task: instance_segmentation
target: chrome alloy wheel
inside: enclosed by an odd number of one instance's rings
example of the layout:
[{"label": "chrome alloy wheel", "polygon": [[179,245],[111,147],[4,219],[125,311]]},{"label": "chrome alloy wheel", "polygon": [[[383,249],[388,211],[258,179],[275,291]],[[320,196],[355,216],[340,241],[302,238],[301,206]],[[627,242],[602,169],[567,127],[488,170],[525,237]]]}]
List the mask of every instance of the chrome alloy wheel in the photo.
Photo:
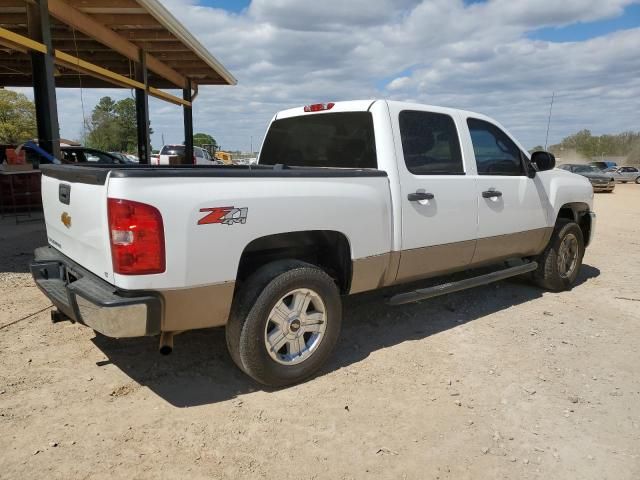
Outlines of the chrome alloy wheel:
[{"label": "chrome alloy wheel", "polygon": [[578,263],[579,247],[578,241],[575,235],[569,232],[562,240],[558,250],[557,265],[559,276],[566,279],[572,275]]},{"label": "chrome alloy wheel", "polygon": [[327,317],[325,306],[320,296],[311,289],[301,288],[289,292],[278,301],[270,312],[265,328],[265,346],[272,359],[283,365],[294,365],[303,362],[317,350],[325,334]]}]

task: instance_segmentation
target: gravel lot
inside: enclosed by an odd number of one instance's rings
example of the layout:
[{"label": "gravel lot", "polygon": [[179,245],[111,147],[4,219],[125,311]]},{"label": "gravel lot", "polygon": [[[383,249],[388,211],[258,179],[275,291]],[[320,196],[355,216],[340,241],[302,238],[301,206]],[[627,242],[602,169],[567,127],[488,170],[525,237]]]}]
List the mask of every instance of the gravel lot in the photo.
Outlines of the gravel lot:
[{"label": "gravel lot", "polygon": [[578,285],[570,293],[545,293],[521,281],[509,281],[403,307],[387,307],[380,292],[347,299],[343,335],[332,360],[318,377],[301,385],[276,391],[263,389],[240,373],[229,360],[222,330],[192,332],[177,336],[174,354],[162,358],[157,352],[157,338],[115,340],[97,336],[84,326],[50,323],[47,299],[35,288],[26,269],[33,247],[46,243],[39,224],[14,226],[12,218],[0,221],[0,472],[0,478],[155,478],[422,479],[469,478],[640,479],[640,281],[640,185],[618,185],[614,194],[596,194],[597,238],[587,252]]}]

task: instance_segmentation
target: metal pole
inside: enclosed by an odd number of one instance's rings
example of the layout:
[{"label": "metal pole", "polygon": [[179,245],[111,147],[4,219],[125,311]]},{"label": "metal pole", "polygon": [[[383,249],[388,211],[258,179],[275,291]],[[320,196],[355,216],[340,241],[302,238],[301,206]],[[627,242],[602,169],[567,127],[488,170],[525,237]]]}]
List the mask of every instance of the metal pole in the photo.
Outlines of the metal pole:
[{"label": "metal pole", "polygon": [[549,131],[553,105],[555,96],[555,92],[552,92],[552,95],[551,100],[549,113],[548,120],[546,135],[545,144],[545,151],[547,150]]},{"label": "metal pole", "polygon": [[32,51],[31,58],[33,77],[33,84],[38,135],[38,142],[40,147],[57,158],[61,159],[59,128],[55,87],[53,50],[48,5],[48,0],[38,0],[36,4],[26,2],[27,7],[29,36],[34,40],[41,42],[47,47],[47,53]]},{"label": "metal pole", "polygon": [[144,84],[145,89],[135,89],[136,110],[137,130],[138,156],[140,164],[148,164],[150,151],[149,119],[148,104],[148,78],[146,64],[146,56],[145,52],[141,50],[139,54],[139,61],[135,63],[135,74],[136,80]]},{"label": "metal pole", "polygon": [[[193,132],[192,111],[192,107],[187,106],[183,106],[184,131],[185,137],[185,163],[191,163],[193,156]],[[192,101],[191,79],[187,79],[187,83],[186,88],[183,89],[183,99],[190,102]]]}]

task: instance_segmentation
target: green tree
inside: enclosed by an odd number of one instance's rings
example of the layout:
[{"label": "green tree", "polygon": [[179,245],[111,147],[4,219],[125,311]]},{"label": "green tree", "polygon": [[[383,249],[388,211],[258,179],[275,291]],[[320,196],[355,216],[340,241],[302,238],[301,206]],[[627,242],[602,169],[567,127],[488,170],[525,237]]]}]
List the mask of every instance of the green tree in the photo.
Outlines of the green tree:
[{"label": "green tree", "polygon": [[[131,97],[116,101],[107,96],[101,98],[98,104],[94,107],[88,127],[89,132],[86,138],[87,146],[108,151],[136,152],[137,148],[137,123],[135,102]],[[150,129],[150,134],[154,132]]]},{"label": "green tree", "polygon": [[214,145],[214,149],[217,149],[218,146],[216,140],[212,136],[205,133],[197,133],[193,135],[193,142],[194,146],[202,147],[204,145]]},{"label": "green tree", "polygon": [[8,90],[0,89],[0,143],[18,144],[30,139],[37,137],[35,109],[34,103],[23,94]]},{"label": "green tree", "polygon": [[108,96],[101,98],[97,105],[94,107],[88,127],[89,131],[86,141],[87,146],[104,150],[116,150],[118,142],[118,125],[115,110],[116,102]]},{"label": "green tree", "polygon": [[[131,98],[126,98],[116,103],[114,110],[117,121],[120,145],[117,149],[118,151],[129,152],[137,151],[137,124],[135,100]],[[150,129],[150,135],[152,132]]]}]

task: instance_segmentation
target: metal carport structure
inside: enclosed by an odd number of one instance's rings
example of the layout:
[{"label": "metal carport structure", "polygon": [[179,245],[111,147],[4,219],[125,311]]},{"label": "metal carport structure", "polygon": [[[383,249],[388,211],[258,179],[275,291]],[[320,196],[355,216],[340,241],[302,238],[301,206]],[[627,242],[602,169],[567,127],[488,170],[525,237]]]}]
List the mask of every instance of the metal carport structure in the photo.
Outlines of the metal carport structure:
[{"label": "metal carport structure", "polygon": [[[141,164],[149,162],[149,131],[148,96],[150,95],[183,107],[186,158],[191,158],[193,151],[192,103],[198,92],[198,85],[236,85],[236,80],[214,56],[203,47],[185,27],[157,0],[0,0],[0,87],[34,86],[39,144],[55,156],[60,157],[59,131],[55,88],[84,88],[119,87],[135,89],[138,135],[138,151]],[[163,89],[182,89],[182,98],[169,94]]]}]

